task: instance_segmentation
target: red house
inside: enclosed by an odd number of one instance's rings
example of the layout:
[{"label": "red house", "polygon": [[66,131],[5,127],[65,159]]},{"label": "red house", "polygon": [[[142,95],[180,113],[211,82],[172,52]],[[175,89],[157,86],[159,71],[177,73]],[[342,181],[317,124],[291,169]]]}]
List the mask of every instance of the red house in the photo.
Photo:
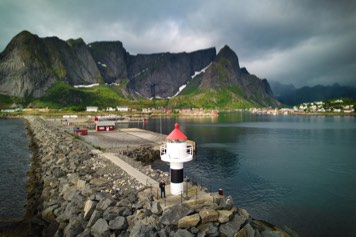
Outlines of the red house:
[{"label": "red house", "polygon": [[74,131],[73,129],[74,134],[81,135],[88,135],[88,130],[86,129],[75,129]]},{"label": "red house", "polygon": [[114,131],[115,129],[115,122],[113,121],[96,121],[96,131]]}]

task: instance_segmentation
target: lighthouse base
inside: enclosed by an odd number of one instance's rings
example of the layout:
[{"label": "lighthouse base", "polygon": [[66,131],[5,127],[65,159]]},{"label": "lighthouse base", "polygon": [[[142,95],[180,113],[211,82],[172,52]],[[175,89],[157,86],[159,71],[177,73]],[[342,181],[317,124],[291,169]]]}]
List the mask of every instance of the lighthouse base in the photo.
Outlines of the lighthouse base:
[{"label": "lighthouse base", "polygon": [[170,190],[172,195],[181,195],[181,194],[183,191],[183,183],[170,183]]}]

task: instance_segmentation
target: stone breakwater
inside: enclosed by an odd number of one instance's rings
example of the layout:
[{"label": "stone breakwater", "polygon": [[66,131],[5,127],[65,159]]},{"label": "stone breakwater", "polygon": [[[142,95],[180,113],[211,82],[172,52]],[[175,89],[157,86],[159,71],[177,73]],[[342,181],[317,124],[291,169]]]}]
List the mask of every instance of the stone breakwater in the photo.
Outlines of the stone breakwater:
[{"label": "stone breakwater", "polygon": [[168,207],[163,208],[152,189],[138,182],[124,171],[93,153],[86,145],[60,130],[51,124],[37,117],[28,118],[34,152],[30,177],[28,203],[29,214],[28,212],[29,225],[27,236],[77,236],[81,237],[100,236],[185,236],[258,236],[264,237],[273,236],[290,236],[286,232],[263,221],[254,220],[245,210],[234,206],[232,198],[228,196],[216,196],[213,201],[206,199],[191,200]]}]

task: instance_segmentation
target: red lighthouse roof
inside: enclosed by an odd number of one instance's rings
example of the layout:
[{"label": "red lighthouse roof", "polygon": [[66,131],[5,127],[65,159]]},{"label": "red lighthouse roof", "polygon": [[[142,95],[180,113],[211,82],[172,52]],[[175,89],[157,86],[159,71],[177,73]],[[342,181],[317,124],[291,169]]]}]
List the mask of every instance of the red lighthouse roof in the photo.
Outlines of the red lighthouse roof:
[{"label": "red lighthouse roof", "polygon": [[177,123],[175,123],[175,129],[165,138],[168,140],[186,140],[187,138],[185,134],[181,132],[181,130],[179,128],[179,124]]}]

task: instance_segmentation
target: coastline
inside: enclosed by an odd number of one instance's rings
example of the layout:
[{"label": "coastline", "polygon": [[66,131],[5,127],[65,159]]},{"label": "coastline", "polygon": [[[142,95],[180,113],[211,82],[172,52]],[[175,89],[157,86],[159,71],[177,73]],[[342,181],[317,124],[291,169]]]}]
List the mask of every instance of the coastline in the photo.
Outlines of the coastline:
[{"label": "coastline", "polygon": [[[192,236],[205,233],[214,236],[232,236],[241,233],[237,236],[247,236],[252,233],[257,233],[264,237],[266,233],[287,236],[292,236],[281,229],[263,221],[254,220],[247,211],[234,206],[230,197],[219,197],[219,203],[214,202],[192,203],[183,203],[163,210],[159,201],[150,191],[151,187],[145,187],[118,167],[94,153],[86,145],[65,133],[48,122],[36,117],[26,117],[31,148],[33,149],[33,154],[29,176],[28,212],[24,220],[8,227],[22,225],[25,235],[13,234],[3,236],[39,236],[44,233],[48,236],[118,236],[139,236],[147,233],[159,233],[165,236]],[[178,221],[193,217],[199,218],[199,222],[179,226]],[[156,178],[161,177],[159,171],[149,171],[137,162],[133,166],[142,172],[154,172],[158,174]],[[172,217],[172,213],[179,212],[179,219]],[[228,214],[223,220],[220,213]],[[209,215],[205,216],[204,211],[209,210]],[[181,214],[179,210],[186,210]]]}]

